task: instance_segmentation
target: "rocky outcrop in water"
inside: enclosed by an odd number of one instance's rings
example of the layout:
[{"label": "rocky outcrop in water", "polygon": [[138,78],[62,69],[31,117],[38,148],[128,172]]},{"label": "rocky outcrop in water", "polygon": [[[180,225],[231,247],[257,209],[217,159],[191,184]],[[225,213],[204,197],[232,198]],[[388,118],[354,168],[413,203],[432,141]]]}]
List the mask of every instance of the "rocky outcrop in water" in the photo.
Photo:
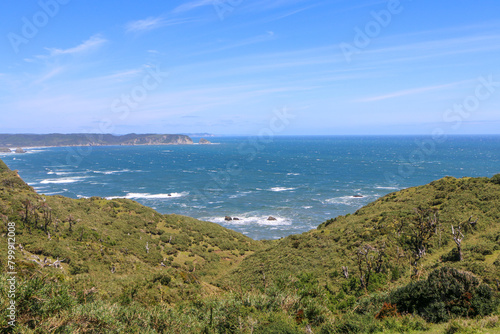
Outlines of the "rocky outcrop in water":
[{"label": "rocky outcrop in water", "polygon": [[202,137],[199,141],[199,144],[211,144],[211,142],[203,138]]},{"label": "rocky outcrop in water", "polygon": [[16,154],[22,154],[27,153],[21,148],[17,148],[15,151]]},{"label": "rocky outcrop in water", "polygon": [[11,153],[11,150],[8,148],[4,147],[0,147],[0,153]]}]

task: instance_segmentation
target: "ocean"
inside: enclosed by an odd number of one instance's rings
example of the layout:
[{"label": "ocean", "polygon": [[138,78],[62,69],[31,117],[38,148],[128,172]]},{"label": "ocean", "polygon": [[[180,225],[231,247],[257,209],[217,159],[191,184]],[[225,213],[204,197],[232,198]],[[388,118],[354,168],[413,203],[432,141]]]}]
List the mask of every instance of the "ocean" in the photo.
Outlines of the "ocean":
[{"label": "ocean", "polygon": [[[500,136],[455,136],[443,138],[433,138],[429,136],[315,136],[281,137],[211,137],[212,145],[144,146],[70,147],[27,149],[27,154],[0,154],[0,158],[12,169],[18,170],[21,177],[41,194],[82,198],[96,196],[111,198],[129,198],[166,214],[175,213],[217,223],[256,239],[275,239],[313,229],[329,218],[350,213],[386,194],[405,188],[425,184],[445,176],[462,177],[490,177],[500,172]],[[225,216],[239,219],[226,221]]]}]

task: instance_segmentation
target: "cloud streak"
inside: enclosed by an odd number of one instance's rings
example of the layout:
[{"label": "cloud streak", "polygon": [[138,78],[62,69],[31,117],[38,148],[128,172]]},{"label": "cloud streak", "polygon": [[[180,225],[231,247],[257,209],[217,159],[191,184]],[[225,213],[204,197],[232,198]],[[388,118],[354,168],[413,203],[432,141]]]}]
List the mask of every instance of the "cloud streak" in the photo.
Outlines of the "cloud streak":
[{"label": "cloud streak", "polygon": [[175,13],[180,13],[187,12],[191,11],[200,7],[213,5],[214,1],[215,0],[198,0],[196,1],[192,1],[179,6],[175,8],[172,12]]},{"label": "cloud streak", "polygon": [[383,95],[365,98],[358,100],[360,102],[371,102],[385,100],[405,96],[418,94],[426,92],[440,90],[457,86],[466,83],[472,82],[475,80],[464,80],[447,84],[422,87],[411,89],[398,91]]},{"label": "cloud streak", "polygon": [[68,55],[72,55],[86,52],[91,50],[96,49],[108,41],[99,35],[94,35],[76,47],[65,49],[49,48],[45,48],[50,52],[50,56]]},{"label": "cloud streak", "polygon": [[126,24],[125,29],[127,33],[138,33],[150,31],[158,29],[163,27],[170,26],[178,25],[192,22],[196,21],[192,19],[167,19],[160,17],[150,17],[145,19],[140,20],[132,21]]}]

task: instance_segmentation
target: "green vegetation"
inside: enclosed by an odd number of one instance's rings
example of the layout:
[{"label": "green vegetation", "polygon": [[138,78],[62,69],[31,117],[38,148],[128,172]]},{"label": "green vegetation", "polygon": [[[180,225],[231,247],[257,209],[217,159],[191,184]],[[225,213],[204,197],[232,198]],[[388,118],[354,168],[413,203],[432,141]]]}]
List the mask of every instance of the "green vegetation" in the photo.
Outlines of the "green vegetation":
[{"label": "green vegetation", "polygon": [[[16,262],[19,282],[16,297],[18,324],[14,329],[7,326],[7,274],[0,276],[0,326],[3,332],[32,333],[310,333],[371,333],[434,332],[449,333],[500,333],[498,296],[500,288],[500,174],[492,178],[445,178],[424,186],[406,189],[383,197],[352,214],[328,220],[314,230],[275,241],[255,241],[218,225],[178,215],[162,215],[133,201],[124,199],[107,200],[97,197],[75,200],[57,196],[43,196],[36,193],[0,160],[0,235],[6,240],[8,222],[16,223]],[[6,269],[7,242],[0,250],[0,265]]]},{"label": "green vegetation", "polygon": [[184,135],[166,134],[143,134],[145,135],[131,134],[117,136],[109,134],[47,134],[43,135],[33,134],[0,134],[0,146],[11,147],[46,147],[69,146],[91,146],[114,145],[150,145],[173,144],[193,144],[192,138]]}]

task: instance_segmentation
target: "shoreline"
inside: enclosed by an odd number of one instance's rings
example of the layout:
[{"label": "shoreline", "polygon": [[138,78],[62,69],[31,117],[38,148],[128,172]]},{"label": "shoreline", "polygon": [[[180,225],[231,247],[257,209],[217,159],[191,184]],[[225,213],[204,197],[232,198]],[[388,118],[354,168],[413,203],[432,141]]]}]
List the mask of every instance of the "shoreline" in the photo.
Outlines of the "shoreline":
[{"label": "shoreline", "polygon": [[[15,153],[16,148],[29,149],[35,149],[54,148],[77,147],[122,147],[145,146],[170,146],[193,145],[201,145],[198,143],[181,143],[177,144],[169,143],[165,143],[163,144],[140,144],[120,145],[122,144],[114,145],[71,145],[49,146],[3,146],[3,148],[7,148],[11,150],[11,153]],[[212,143],[208,144],[200,144],[202,145],[206,145],[219,144],[217,143]],[[8,154],[7,152],[4,153]]]}]

